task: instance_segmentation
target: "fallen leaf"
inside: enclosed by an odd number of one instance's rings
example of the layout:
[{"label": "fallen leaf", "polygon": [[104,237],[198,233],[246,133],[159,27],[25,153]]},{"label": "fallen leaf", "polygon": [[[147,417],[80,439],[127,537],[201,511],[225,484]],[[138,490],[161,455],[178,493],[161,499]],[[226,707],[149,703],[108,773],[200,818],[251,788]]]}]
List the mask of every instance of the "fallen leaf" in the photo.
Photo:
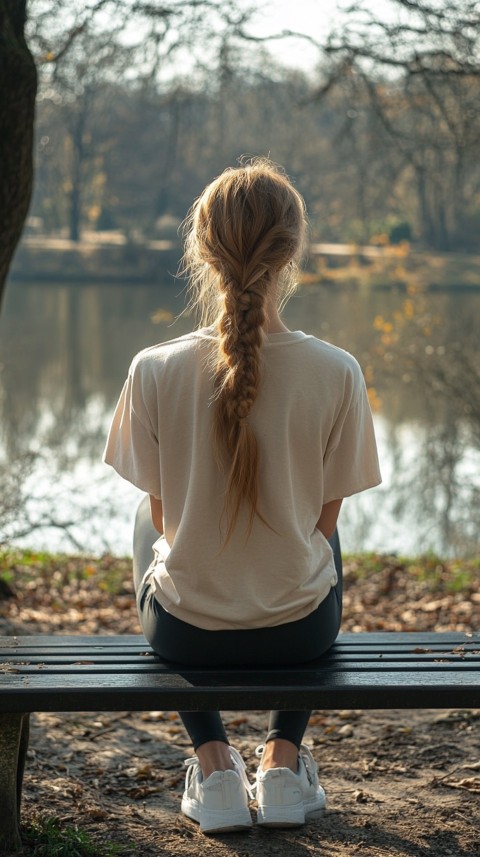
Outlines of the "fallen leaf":
[{"label": "fallen leaf", "polygon": [[355,802],[364,803],[366,803],[368,799],[365,793],[361,790],[354,790],[353,795]]},{"label": "fallen leaf", "polygon": [[454,779],[447,780],[443,780],[440,784],[451,788],[464,789],[476,793],[480,793],[480,777],[474,777],[470,778]]},{"label": "fallen leaf", "polygon": [[461,657],[464,658],[466,653],[465,650],[464,646],[460,646],[453,649],[452,648],[452,653],[457,654]]},{"label": "fallen leaf", "polygon": [[108,817],[108,813],[104,810],[99,807],[92,806],[83,811],[87,814],[86,815],[95,820],[103,820]]}]

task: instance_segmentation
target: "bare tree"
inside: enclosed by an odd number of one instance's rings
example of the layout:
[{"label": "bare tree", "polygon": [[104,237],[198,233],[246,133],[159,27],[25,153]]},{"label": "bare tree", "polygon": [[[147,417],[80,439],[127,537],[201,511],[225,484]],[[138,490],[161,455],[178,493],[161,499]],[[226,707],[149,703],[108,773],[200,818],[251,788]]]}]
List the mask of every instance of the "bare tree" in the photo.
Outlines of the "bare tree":
[{"label": "bare tree", "polygon": [[[7,273],[27,215],[33,184],[32,156],[35,102],[37,78],[33,53],[41,70],[42,78],[53,80],[74,49],[80,35],[95,31],[100,38],[108,35],[114,41],[123,38],[124,44],[135,53],[136,73],[154,77],[170,55],[183,51],[190,57],[205,54],[211,44],[228,34],[237,35],[255,8],[244,0],[235,0],[227,6],[220,0],[177,0],[161,5],[142,0],[95,0],[79,3],[69,0],[31,0],[27,8],[27,0],[0,0],[0,123],[2,130],[0,143],[0,301],[3,294]],[[75,194],[71,194],[72,212],[77,205]],[[76,139],[83,138],[80,128]],[[26,32],[32,50],[27,47]]]},{"label": "bare tree", "polygon": [[31,197],[33,178],[32,156],[34,113],[37,79],[35,64],[25,39],[26,0],[0,0],[0,238],[0,301],[2,296],[2,289],[12,258],[21,235]]},{"label": "bare tree", "polygon": [[454,4],[447,0],[390,0],[390,6],[383,10],[381,18],[361,0],[346,8],[341,27],[331,33],[325,46],[325,52],[336,59],[337,67],[349,62],[364,60],[370,69],[388,68],[405,72],[410,76],[421,77],[427,74],[433,77],[451,77],[480,76],[480,64],[478,50],[480,39],[480,12],[477,0],[461,0]]},{"label": "bare tree", "polygon": [[[480,95],[480,12],[478,3],[468,0],[453,4],[445,0],[433,4],[424,0],[392,0],[380,19],[363,1],[350,6],[343,26],[330,34],[324,51],[330,62],[316,97],[323,97],[335,87],[340,86],[354,107],[366,98],[378,119],[379,125],[412,174],[418,201],[419,219],[424,239],[431,246],[445,250],[465,240],[464,215],[472,199],[472,176],[480,141],[480,119],[474,105]],[[474,193],[478,192],[480,177],[477,172]]]},{"label": "bare tree", "polygon": [[133,62],[132,49],[121,45],[110,33],[100,36],[86,27],[77,37],[69,52],[68,58],[57,67],[52,80],[43,92],[44,101],[52,100],[57,113],[65,127],[65,149],[62,164],[57,164],[57,168],[63,169],[62,181],[65,190],[70,240],[78,241],[80,237],[84,193],[88,184],[88,173],[94,161],[98,159],[105,144],[104,134],[98,131],[101,126],[99,114],[105,106],[109,88],[115,87],[116,81],[122,78]]}]

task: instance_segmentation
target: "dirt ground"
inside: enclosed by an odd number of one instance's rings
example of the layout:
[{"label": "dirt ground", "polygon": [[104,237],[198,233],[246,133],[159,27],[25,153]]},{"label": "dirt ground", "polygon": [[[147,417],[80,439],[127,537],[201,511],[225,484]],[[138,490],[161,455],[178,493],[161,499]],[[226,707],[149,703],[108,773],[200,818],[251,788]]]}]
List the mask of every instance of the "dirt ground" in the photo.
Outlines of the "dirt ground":
[{"label": "dirt ground", "polygon": [[[480,857],[480,712],[367,712],[343,711],[339,712],[314,712],[307,740],[319,764],[322,782],[327,792],[328,807],[322,818],[298,830],[265,831],[254,827],[251,832],[211,837],[201,835],[196,825],[179,813],[184,777],[183,760],[190,752],[188,741],[178,718],[170,713],[154,712],[138,715],[38,715],[34,717],[25,786],[22,818],[26,824],[40,812],[59,816],[64,824],[81,826],[99,844],[106,841],[120,844],[124,855],[192,857],[208,853],[209,857],[271,857],[275,855],[333,857]],[[243,753],[253,780],[255,765],[254,749],[261,742],[266,720],[264,712],[225,714],[233,744]]]},{"label": "dirt ground", "polygon": [[[297,830],[262,830],[254,826],[250,832],[211,837],[201,836],[196,825],[179,813],[185,770],[182,762],[191,752],[183,727],[176,713],[33,715],[22,810],[24,829],[39,816],[57,816],[63,825],[85,830],[103,854],[103,843],[118,845],[118,854],[128,857],[191,857],[207,854],[211,857],[386,857],[480,857],[480,711],[447,711],[361,711],[313,712],[306,740],[317,760],[328,803],[324,816]],[[368,579],[351,571],[346,600],[344,628],[438,629],[463,630],[479,627],[479,601],[475,580],[459,594],[454,588],[414,579],[389,565]],[[78,632],[78,611],[86,609],[84,589],[77,585],[80,601],[72,606],[73,594],[67,592],[70,614],[58,606],[54,617],[31,600],[42,595],[35,586],[34,595],[18,594],[4,603],[0,633],[57,631]],[[252,780],[257,761],[253,750],[263,739],[267,717],[264,712],[228,712],[224,715],[232,742],[243,754]],[[128,587],[108,600],[109,610],[117,613],[116,630],[138,630]],[[96,613],[96,632],[112,631],[112,620]],[[93,609],[87,605],[90,622]]]}]

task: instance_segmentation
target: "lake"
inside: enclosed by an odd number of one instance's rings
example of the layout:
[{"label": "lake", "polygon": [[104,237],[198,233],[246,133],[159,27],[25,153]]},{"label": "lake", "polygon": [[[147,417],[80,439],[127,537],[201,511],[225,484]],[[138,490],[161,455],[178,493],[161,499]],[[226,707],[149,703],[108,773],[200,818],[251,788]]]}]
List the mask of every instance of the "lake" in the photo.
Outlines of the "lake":
[{"label": "lake", "polygon": [[[172,278],[163,287],[143,285],[10,283],[0,323],[0,464],[5,472],[0,514],[1,539],[39,549],[130,554],[132,518],[140,494],[100,461],[110,419],[133,355],[143,347],[187,333],[193,326],[192,318],[180,314],[184,304],[182,284]],[[422,293],[385,290],[366,291],[313,285],[302,288],[287,306],[284,316],[287,325],[329,340],[355,354],[364,369],[373,408],[383,477],[383,486],[345,501],[339,524],[344,550],[412,554],[434,551],[447,556],[478,553],[480,478],[480,347],[477,333],[480,305],[480,291]]]}]

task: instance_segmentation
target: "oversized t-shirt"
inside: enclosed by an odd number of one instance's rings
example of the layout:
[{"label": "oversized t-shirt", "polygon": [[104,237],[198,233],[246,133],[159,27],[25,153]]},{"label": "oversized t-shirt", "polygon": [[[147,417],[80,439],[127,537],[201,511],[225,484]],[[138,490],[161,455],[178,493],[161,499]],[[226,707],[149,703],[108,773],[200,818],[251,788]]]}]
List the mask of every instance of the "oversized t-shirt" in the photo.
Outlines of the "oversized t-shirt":
[{"label": "oversized t-shirt", "polygon": [[209,363],[217,348],[214,328],[205,328],[140,352],[133,361],[113,418],[103,459],[137,487],[163,501],[164,533],[154,544],[154,559],[145,576],[162,606],[172,615],[195,626],[211,630],[268,627],[301,619],[313,611],[328,594],[337,577],[330,544],[316,526],[324,504],[377,485],[381,481],[371,414],[363,376],[357,361],[348,352],[300,331],[264,335],[261,351],[261,384],[248,419],[256,437],[259,451],[259,511],[269,526],[256,516],[248,536],[249,508],[242,508],[233,533],[226,546],[224,505],[226,480],[215,458],[212,440],[213,384]]}]

